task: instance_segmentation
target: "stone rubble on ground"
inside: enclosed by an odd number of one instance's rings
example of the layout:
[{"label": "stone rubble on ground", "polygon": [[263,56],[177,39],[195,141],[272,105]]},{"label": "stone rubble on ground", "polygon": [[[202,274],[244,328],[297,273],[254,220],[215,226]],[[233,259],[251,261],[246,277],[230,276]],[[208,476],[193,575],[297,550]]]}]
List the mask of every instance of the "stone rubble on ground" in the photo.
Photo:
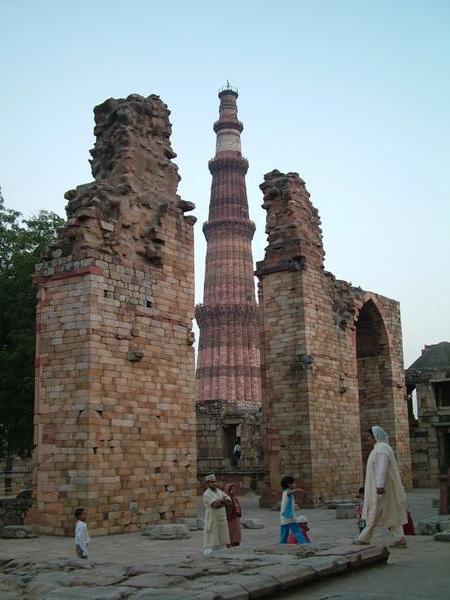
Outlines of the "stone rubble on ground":
[{"label": "stone rubble on ground", "polygon": [[357,569],[378,562],[386,562],[389,555],[388,549],[383,546],[370,546],[362,548],[349,545],[325,549],[326,544],[318,544],[309,549],[306,559],[298,546],[279,547],[275,545],[253,550],[236,549],[219,551],[207,559],[198,555],[170,564],[158,564],[144,563],[122,567],[105,562],[92,563],[73,560],[53,560],[38,562],[17,559],[13,560],[1,559],[0,596],[3,600],[12,600],[22,597],[31,600],[119,600],[126,598],[133,600],[247,600],[251,598],[270,598],[276,593],[302,586],[306,582],[317,580],[334,574]]},{"label": "stone rubble on ground", "polygon": [[204,520],[201,518],[192,517],[192,518],[187,517],[185,518],[180,518],[176,519],[176,523],[186,525],[189,529],[191,531],[199,530],[203,530],[204,524]]},{"label": "stone rubble on ground", "polygon": [[163,540],[186,539],[190,538],[190,534],[188,526],[184,524],[165,524],[163,525],[152,525],[145,527],[142,533],[143,535],[148,537],[151,539]]},{"label": "stone rubble on ground", "polygon": [[434,534],[446,531],[450,531],[450,515],[435,515],[419,521],[417,525],[417,531],[418,535],[434,535]]},{"label": "stone rubble on ground", "polygon": [[245,518],[241,519],[241,524],[243,528],[250,529],[259,529],[264,528],[264,524],[261,519],[255,518]]},{"label": "stone rubble on ground", "polygon": [[38,537],[34,531],[31,526],[12,525],[8,525],[0,529],[0,538],[7,539],[12,539],[33,538]]},{"label": "stone rubble on ground", "polygon": [[335,518],[338,519],[356,519],[356,504],[353,502],[347,502],[345,503],[341,503],[336,505],[336,509]]}]

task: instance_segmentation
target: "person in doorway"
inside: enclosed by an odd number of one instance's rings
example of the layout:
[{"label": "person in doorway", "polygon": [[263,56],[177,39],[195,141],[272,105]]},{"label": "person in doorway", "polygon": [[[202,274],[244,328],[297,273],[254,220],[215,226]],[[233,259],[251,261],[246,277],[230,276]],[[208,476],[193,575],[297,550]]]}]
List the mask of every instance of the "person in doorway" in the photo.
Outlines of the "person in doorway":
[{"label": "person in doorway", "polygon": [[389,436],[380,426],[374,426],[369,431],[370,439],[374,446],[367,461],[364,491],[364,502],[362,514],[362,519],[366,520],[366,525],[354,543],[359,544],[370,544],[374,532],[376,527],[383,527],[388,529],[394,539],[390,547],[407,547],[402,527],[407,521],[406,509],[407,505],[407,498],[403,487],[397,462],[393,451],[389,443]]},{"label": "person in doorway", "polygon": [[241,530],[240,519],[242,514],[239,500],[237,496],[237,487],[235,483],[229,483],[224,487],[224,491],[229,497],[231,499],[231,503],[227,503],[225,506],[227,517],[230,542],[230,546],[239,546],[241,541]]},{"label": "person in doorway", "polygon": [[241,458],[241,447],[239,441],[237,439],[232,452],[232,465],[234,466],[238,466],[240,458]]},{"label": "person in doorway", "polygon": [[210,555],[213,551],[222,547],[230,544],[226,511],[225,506],[231,503],[230,497],[217,487],[217,482],[214,474],[210,474],[205,477],[205,481],[207,488],[203,495],[203,499],[205,508],[204,531],[204,547],[203,554],[206,556]]},{"label": "person in doorway", "polygon": [[76,520],[75,535],[75,546],[77,555],[79,558],[86,559],[88,558],[88,546],[90,539],[86,522],[87,517],[87,513],[84,508],[80,507],[75,510],[74,515]]},{"label": "person in doorway", "polygon": [[295,515],[295,499],[294,494],[297,492],[302,494],[304,490],[294,487],[295,481],[293,476],[288,475],[282,478],[281,482],[282,494],[280,513],[280,544],[287,544],[290,531],[294,536],[298,544],[302,544],[309,543],[296,520]]}]

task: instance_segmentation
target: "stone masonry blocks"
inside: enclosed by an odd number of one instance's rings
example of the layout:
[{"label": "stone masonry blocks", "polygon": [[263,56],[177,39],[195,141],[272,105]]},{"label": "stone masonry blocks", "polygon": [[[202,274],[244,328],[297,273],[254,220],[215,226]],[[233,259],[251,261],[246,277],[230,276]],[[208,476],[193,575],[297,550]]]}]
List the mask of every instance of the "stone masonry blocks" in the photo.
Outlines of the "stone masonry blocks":
[{"label": "stone masonry blocks", "polygon": [[34,457],[35,497],[27,520],[45,534],[73,534],[73,510],[78,506],[86,506],[91,533],[97,534],[134,531],[149,523],[168,522],[195,515],[196,459],[194,358],[191,329],[194,309],[193,228],[194,218],[183,214],[194,207],[176,194],[179,177],[170,145],[169,111],[159,97],[133,95],[124,100],[110,99],[95,109],[96,137],[92,166],[95,181],[66,193],[68,220],[55,245],[49,249],[37,271],[38,278],[35,433],[36,450]]}]

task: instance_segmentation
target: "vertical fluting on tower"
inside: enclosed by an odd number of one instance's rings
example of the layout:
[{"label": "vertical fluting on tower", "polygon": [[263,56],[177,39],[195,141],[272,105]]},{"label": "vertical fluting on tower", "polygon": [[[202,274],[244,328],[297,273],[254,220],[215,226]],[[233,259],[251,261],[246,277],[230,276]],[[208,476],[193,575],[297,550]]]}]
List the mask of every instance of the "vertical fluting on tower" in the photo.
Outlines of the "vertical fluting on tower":
[{"label": "vertical fluting on tower", "polygon": [[197,371],[197,402],[203,402],[213,400],[222,402],[232,408],[259,407],[261,402],[259,335],[259,311],[255,296],[254,269],[251,244],[256,227],[249,217],[245,178],[249,162],[241,155],[241,144],[240,135],[244,127],[237,115],[237,90],[228,86],[219,92],[219,118],[213,125],[217,137],[215,157],[209,161],[209,169],[212,175],[211,193],[208,219],[202,227],[207,243],[203,304],[196,306],[196,317],[200,331]]}]

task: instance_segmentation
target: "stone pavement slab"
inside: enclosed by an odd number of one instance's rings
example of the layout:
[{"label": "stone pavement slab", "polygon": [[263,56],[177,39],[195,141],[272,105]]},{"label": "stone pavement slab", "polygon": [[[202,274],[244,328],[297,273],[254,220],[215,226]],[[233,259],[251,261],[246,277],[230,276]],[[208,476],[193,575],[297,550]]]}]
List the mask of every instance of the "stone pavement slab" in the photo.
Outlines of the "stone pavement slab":
[{"label": "stone pavement slab", "polygon": [[[28,560],[12,560],[3,564],[3,583],[7,593],[19,590],[30,600],[57,600],[61,598],[95,600],[119,600],[126,597],[132,600],[149,598],[172,599],[219,600],[270,598],[278,592],[351,569],[357,561],[359,568],[364,561],[360,548],[338,547],[335,555],[330,548],[325,556],[310,556],[305,558],[294,553],[277,552],[278,545],[274,545],[272,552],[264,553],[237,549],[223,550],[208,558],[199,555],[179,562],[164,565],[147,563],[137,565],[120,566],[109,563],[93,563],[87,568],[79,568],[76,561],[59,561],[35,562]],[[371,562],[376,554],[378,561],[385,562],[388,555],[386,548],[381,546],[370,547]]]},{"label": "stone pavement slab", "polygon": [[[87,562],[75,558],[73,539],[43,536],[35,539],[0,540],[0,600],[15,600],[27,592],[29,600],[73,598],[95,598],[93,590],[97,589],[103,600],[126,596],[132,599],[157,598],[163,600],[249,600],[254,597],[270,597],[275,592],[285,594],[300,588],[302,600],[313,588],[322,586],[336,573],[357,573],[360,569],[370,581],[373,572],[386,571],[391,567],[371,567],[378,564],[405,562],[410,554],[419,550],[426,542],[426,553],[431,561],[450,546],[436,542],[429,536],[412,538],[407,551],[392,551],[390,557],[386,547],[387,539],[378,535],[373,546],[354,546],[351,542],[357,533],[355,521],[334,518],[334,511],[326,509],[301,510],[308,515],[313,543],[308,545],[278,545],[279,515],[269,510],[259,508],[255,497],[244,497],[241,504],[247,517],[261,519],[265,525],[263,529],[244,529],[242,546],[221,551],[206,559],[201,553],[202,532],[193,530],[190,538],[182,541],[151,540],[139,533],[94,537],[91,543],[91,557]],[[410,495],[410,505],[415,521],[430,514],[430,491],[421,490]],[[376,587],[371,586],[365,589],[375,591]],[[308,592],[304,597],[305,584]],[[410,573],[417,574],[413,567]]]}]

